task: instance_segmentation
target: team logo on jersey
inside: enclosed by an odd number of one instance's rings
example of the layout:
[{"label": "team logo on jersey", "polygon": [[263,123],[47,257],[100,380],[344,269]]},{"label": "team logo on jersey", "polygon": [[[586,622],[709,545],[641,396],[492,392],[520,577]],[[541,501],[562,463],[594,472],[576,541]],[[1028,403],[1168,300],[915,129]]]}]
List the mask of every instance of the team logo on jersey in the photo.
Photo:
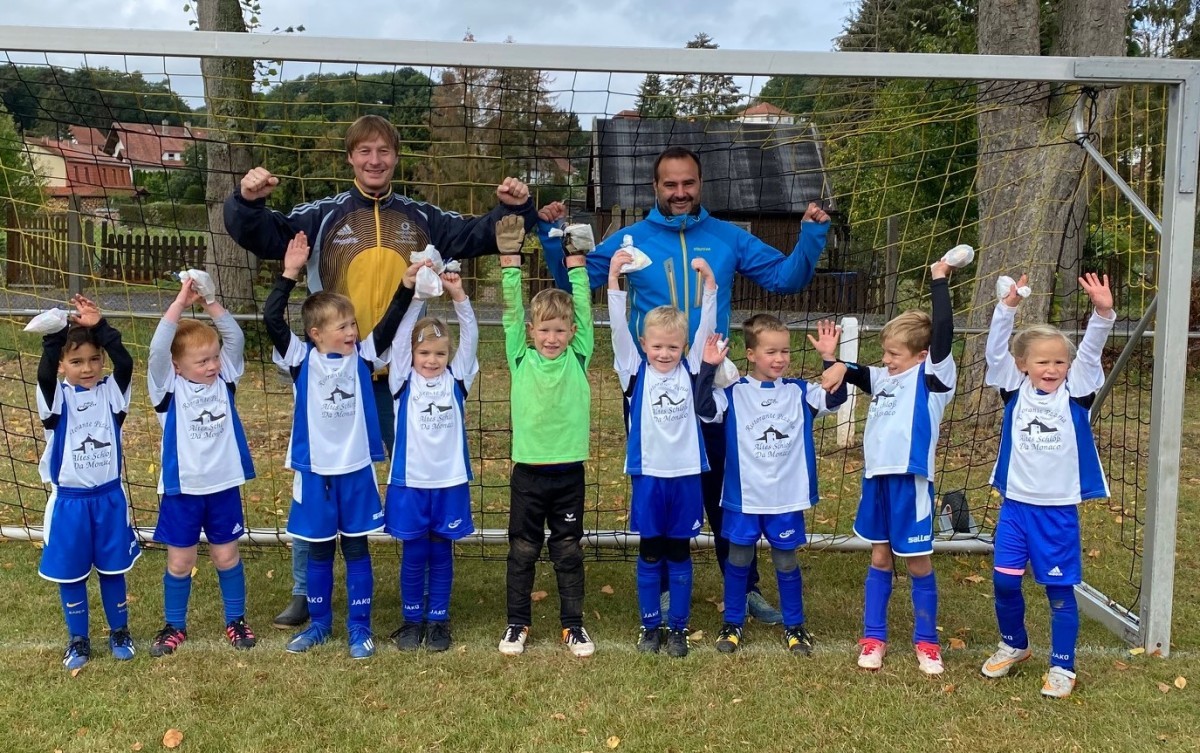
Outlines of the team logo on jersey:
[{"label": "team logo on jersey", "polygon": [[874,404],[882,400],[894,399],[897,396],[893,393],[889,393],[886,389],[881,389],[879,392],[874,394],[870,402]]},{"label": "team logo on jersey", "polygon": [[73,452],[80,453],[92,453],[101,449],[111,447],[111,443],[107,443],[96,439],[89,433],[78,447],[74,448]]},{"label": "team logo on jersey", "polygon": [[91,402],[88,403],[80,404],[76,406],[76,410],[81,412],[90,409],[97,403]]},{"label": "team logo on jersey", "polygon": [[770,398],[766,400],[763,400],[760,404],[761,407],[769,407],[777,402],[777,398]]},{"label": "team logo on jersey", "polygon": [[1056,412],[1032,411],[1028,412],[1022,411],[1015,420],[1017,425],[1025,423],[1024,427],[1017,431],[1016,444],[1019,450],[1025,452],[1054,452],[1062,449],[1063,439],[1061,428],[1056,424],[1064,418]]},{"label": "team logo on jersey", "polygon": [[674,399],[668,394],[665,392],[660,394],[653,404],[657,407],[670,406],[675,406],[680,405],[684,402],[684,398]]},{"label": "team logo on jersey", "polygon": [[192,423],[203,425],[218,422],[226,417],[226,413],[214,414],[211,410],[205,409],[196,418],[192,420]]},{"label": "team logo on jersey", "polygon": [[1057,433],[1060,429],[1052,427],[1035,418],[1027,426],[1019,431],[1028,434],[1031,438],[1043,434]]},{"label": "team logo on jersey", "polygon": [[776,429],[773,425],[769,427],[758,437],[754,441],[762,443],[774,442],[785,439],[787,439],[791,436]]},{"label": "team logo on jersey", "polygon": [[420,412],[424,414],[428,414],[432,417],[435,411],[439,414],[452,410],[452,406],[448,405],[445,406],[439,405],[431,401],[426,409]]},{"label": "team logo on jersey", "polygon": [[327,399],[327,400],[335,405],[344,401],[352,399],[355,395],[353,392],[349,392],[338,386],[333,389]]}]

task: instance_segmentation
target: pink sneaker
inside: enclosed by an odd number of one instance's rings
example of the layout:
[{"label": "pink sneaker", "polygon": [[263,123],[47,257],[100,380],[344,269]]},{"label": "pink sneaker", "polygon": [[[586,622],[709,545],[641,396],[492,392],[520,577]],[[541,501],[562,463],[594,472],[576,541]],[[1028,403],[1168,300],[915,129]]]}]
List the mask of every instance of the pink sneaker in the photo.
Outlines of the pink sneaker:
[{"label": "pink sneaker", "polygon": [[883,663],[883,659],[886,654],[886,643],[876,638],[863,638],[859,640],[860,652],[858,659],[858,666],[865,669],[872,670],[877,670],[881,668]]},{"label": "pink sneaker", "polygon": [[915,645],[915,649],[918,660],[920,670],[927,675],[940,675],[944,671],[944,667],[940,652],[940,647],[937,643],[925,642],[919,642]]}]

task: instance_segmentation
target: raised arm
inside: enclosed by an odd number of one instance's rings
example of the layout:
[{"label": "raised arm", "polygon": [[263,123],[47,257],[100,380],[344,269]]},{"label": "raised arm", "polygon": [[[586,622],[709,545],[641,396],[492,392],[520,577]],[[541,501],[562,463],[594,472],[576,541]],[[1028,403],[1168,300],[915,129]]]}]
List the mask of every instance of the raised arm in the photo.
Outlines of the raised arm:
[{"label": "raised arm", "polygon": [[611,259],[608,281],[608,307],[610,322],[610,331],[614,356],[614,369],[618,375],[622,391],[627,391],[640,366],[642,361],[639,351],[628,326],[627,301],[628,294],[619,288],[620,267],[633,259],[627,252],[619,252]]},{"label": "raised arm", "polygon": [[521,218],[526,232],[533,229],[537,222],[537,216],[532,199],[524,183],[514,178],[507,178],[495,189],[499,203],[484,216],[468,217],[452,212],[448,212],[431,205],[421,206],[429,222],[431,243],[439,249],[445,259],[461,259],[499,253],[496,237],[496,225],[504,217],[516,215]]},{"label": "raised arm", "polygon": [[704,281],[704,288],[699,322],[687,356],[689,372],[693,374],[698,374],[703,360],[704,348],[709,336],[716,332],[716,320],[718,287],[712,270],[704,259],[696,258],[691,261],[692,268],[698,272]]},{"label": "raised arm", "polygon": [[718,368],[728,355],[728,344],[718,334],[714,333],[706,338],[701,348],[703,356],[698,374],[694,376],[694,385],[695,407],[696,413],[702,422],[711,423],[718,420],[723,409],[717,398],[718,392],[714,386],[715,375]]},{"label": "raised arm", "polygon": [[56,332],[44,335],[42,341],[42,353],[37,372],[37,378],[39,393],[39,415],[45,428],[53,429],[57,423],[61,404],[55,399],[59,388],[58,367],[61,360],[62,349],[66,341],[68,326]]},{"label": "raised arm", "polygon": [[577,256],[568,256],[566,263],[568,267],[568,276],[572,284],[571,293],[574,306],[574,320],[576,331],[570,342],[570,347],[573,352],[584,360],[585,370],[594,351],[594,325],[591,312],[591,291],[585,266],[585,257]]},{"label": "raised arm", "polygon": [[279,183],[279,179],[262,167],[254,167],[247,173],[224,203],[223,213],[226,230],[235,242],[260,258],[269,259],[283,259],[289,242],[299,231],[314,236],[319,227],[323,211],[318,203],[301,204],[286,216],[265,206],[267,198]]},{"label": "raised arm", "polygon": [[283,271],[270,292],[264,304],[263,320],[276,355],[275,362],[284,366],[292,366],[285,361],[294,342],[298,340],[288,325],[286,318],[287,303],[291,292],[296,285],[300,272],[306,264],[309,252],[306,234],[299,233],[289,241],[286,253],[283,258]]},{"label": "raised arm", "polygon": [[1094,311],[1089,318],[1086,330],[1078,345],[1076,358],[1071,364],[1068,374],[1068,384],[1073,398],[1095,393],[1104,383],[1104,374],[1101,360],[1104,346],[1116,320],[1112,296],[1107,275],[1100,278],[1093,273],[1088,273],[1079,279],[1080,286],[1088,295],[1094,307]]},{"label": "raised arm", "polygon": [[[543,260],[555,281],[556,287],[569,292],[572,286],[567,276],[567,271],[564,261],[566,256],[562,237],[550,237],[548,232],[567,216],[565,205],[561,202],[552,202],[539,210],[537,228],[539,238],[543,251]],[[608,273],[612,257],[620,249],[620,235],[616,234],[606,240],[596,244],[596,248],[587,254],[587,268],[590,287],[597,288],[604,284]]]},{"label": "raised arm", "polygon": [[926,373],[928,387],[934,392],[947,392],[955,389],[957,378],[957,367],[952,355],[953,331],[953,310],[948,283],[948,276],[952,268],[944,261],[938,261],[932,266],[931,281],[932,313],[932,326],[930,352],[928,358],[929,364]]},{"label": "raised arm", "polygon": [[[402,320],[413,301],[415,289],[415,268],[419,265],[410,265],[383,315],[370,334],[368,360],[376,361],[378,366],[382,366],[378,359],[386,356],[393,343]],[[413,271],[412,276],[408,274],[409,270]]]},{"label": "raised arm", "polygon": [[1005,392],[1011,392],[1020,386],[1023,376],[1018,369],[1010,350],[1010,342],[1012,335],[1017,307],[1021,299],[1018,293],[1019,288],[1027,284],[1027,276],[1023,274],[1019,281],[1004,299],[999,301],[996,305],[988,332],[985,348],[986,369],[985,374],[985,384]]},{"label": "raised arm", "polygon": [[454,298],[454,310],[459,323],[459,337],[458,346],[449,367],[454,376],[462,382],[464,389],[469,390],[479,371],[478,350],[479,333],[477,320],[469,299],[464,294],[460,300]]},{"label": "raised arm", "polygon": [[825,247],[829,224],[829,216],[815,203],[810,203],[803,218],[799,237],[793,251],[787,256],[749,233],[741,232],[738,247],[738,271],[768,291],[779,294],[791,294],[799,292],[811,281],[819,258]]}]

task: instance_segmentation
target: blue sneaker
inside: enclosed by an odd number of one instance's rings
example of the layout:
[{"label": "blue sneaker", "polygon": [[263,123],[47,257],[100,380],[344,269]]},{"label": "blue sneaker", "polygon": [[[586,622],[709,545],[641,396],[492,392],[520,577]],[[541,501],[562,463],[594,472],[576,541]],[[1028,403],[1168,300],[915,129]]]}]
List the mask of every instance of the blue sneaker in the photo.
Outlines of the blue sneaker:
[{"label": "blue sneaker", "polygon": [[750,616],[758,622],[767,625],[776,625],[782,623],[783,617],[781,611],[772,605],[758,591],[751,591],[747,596],[747,610]]},{"label": "blue sneaker", "polygon": [[370,628],[362,625],[353,625],[349,627],[349,652],[352,659],[364,659],[372,657],[375,652],[375,646]]},{"label": "blue sneaker", "polygon": [[80,636],[72,636],[68,644],[64,653],[63,660],[64,667],[69,671],[73,671],[81,668],[89,662],[91,652],[90,641],[88,637]]},{"label": "blue sneaker", "polygon": [[113,658],[122,661],[127,661],[133,659],[135,654],[135,647],[127,627],[123,627],[118,629],[110,631],[109,643]]},{"label": "blue sneaker", "polygon": [[309,627],[293,636],[285,646],[288,653],[304,653],[314,646],[324,644],[330,637],[331,630],[318,624],[312,623]]}]

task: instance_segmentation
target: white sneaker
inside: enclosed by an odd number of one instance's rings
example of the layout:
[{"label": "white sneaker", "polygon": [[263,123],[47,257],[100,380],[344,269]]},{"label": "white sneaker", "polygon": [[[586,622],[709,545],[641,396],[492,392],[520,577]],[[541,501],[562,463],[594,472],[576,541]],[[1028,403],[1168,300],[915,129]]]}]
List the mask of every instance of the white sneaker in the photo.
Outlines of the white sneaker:
[{"label": "white sneaker", "polygon": [[507,626],[498,646],[500,653],[507,655],[519,655],[523,653],[529,630],[528,626],[516,624],[511,624]]},{"label": "white sneaker", "polygon": [[590,638],[586,630],[581,626],[565,628],[562,631],[562,641],[570,650],[575,657],[589,657],[595,652],[595,644]]},{"label": "white sneaker", "polygon": [[1000,678],[1006,676],[1015,665],[1030,658],[1032,652],[1028,647],[1021,649],[1015,648],[1002,641],[998,645],[998,650],[981,666],[981,673],[990,678]]},{"label": "white sneaker", "polygon": [[865,669],[872,670],[879,670],[882,666],[884,657],[886,654],[886,642],[873,638],[863,638],[859,640],[860,650],[860,654],[858,658],[858,666]]},{"label": "white sneaker", "polygon": [[1055,698],[1065,698],[1070,696],[1076,684],[1076,673],[1057,666],[1051,666],[1040,693],[1044,696]]},{"label": "white sneaker", "polygon": [[915,650],[918,660],[920,670],[927,675],[939,675],[943,673],[944,667],[940,652],[940,647],[937,643],[927,642],[918,642],[915,646]]}]

